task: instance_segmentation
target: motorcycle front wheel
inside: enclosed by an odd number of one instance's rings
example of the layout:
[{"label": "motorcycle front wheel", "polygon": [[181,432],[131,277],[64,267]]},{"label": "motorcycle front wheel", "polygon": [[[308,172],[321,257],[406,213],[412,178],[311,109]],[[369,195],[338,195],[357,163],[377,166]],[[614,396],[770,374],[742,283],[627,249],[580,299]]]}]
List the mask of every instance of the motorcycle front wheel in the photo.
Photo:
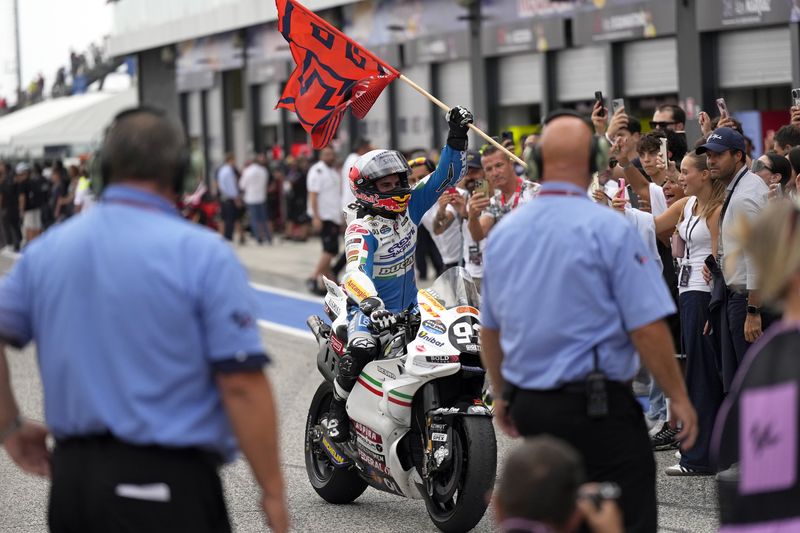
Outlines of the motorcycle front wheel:
[{"label": "motorcycle front wheel", "polygon": [[337,468],[331,462],[327,454],[312,437],[314,427],[318,425],[327,415],[333,394],[333,385],[325,380],[318,388],[312,400],[307,417],[305,436],[305,461],[308,478],[315,491],[327,502],[335,504],[345,504],[350,503],[359,497],[367,488],[367,483],[359,477],[354,468]]},{"label": "motorcycle front wheel", "polygon": [[447,533],[455,533],[471,530],[480,522],[488,506],[488,495],[494,487],[497,457],[496,438],[491,417],[455,417],[453,425],[453,454],[450,468],[443,472],[436,472],[426,483],[425,503],[430,517],[439,529]]}]

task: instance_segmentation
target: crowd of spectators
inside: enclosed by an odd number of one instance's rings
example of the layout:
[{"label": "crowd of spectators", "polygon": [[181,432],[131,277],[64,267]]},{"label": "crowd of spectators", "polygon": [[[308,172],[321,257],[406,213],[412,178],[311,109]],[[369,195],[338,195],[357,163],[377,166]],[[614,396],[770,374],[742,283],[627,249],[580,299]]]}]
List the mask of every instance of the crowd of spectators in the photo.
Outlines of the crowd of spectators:
[{"label": "crowd of spectators", "polygon": [[[106,57],[103,44],[91,43],[86,51],[80,52],[70,50],[68,66],[62,66],[57,69],[54,75],[49,94],[53,98],[85,93],[93,82],[99,81],[101,90],[106,76],[119,66],[119,61]],[[7,95],[0,95],[0,115],[20,109],[24,107],[42,102],[47,96],[46,77],[40,71],[26,86],[21,88],[15,105],[9,107]]]},{"label": "crowd of spectators", "polygon": [[[723,466],[713,461],[712,430],[726,397],[735,389],[735,377],[748,349],[780,315],[780,309],[768,308],[761,294],[763,278],[759,278],[757,266],[765,263],[764,246],[747,245],[741,234],[743,220],[752,225],[762,213],[800,198],[800,108],[792,107],[786,125],[764,140],[765,153],[755,153],[738,120],[726,114],[713,119],[703,112],[698,116],[702,137],[687,140],[685,111],[673,104],[657,108],[645,134],[640,121],[627,114],[624,105],[613,114],[598,100],[590,117],[597,141],[598,168],[588,194],[593,200],[619,212],[637,229],[662,272],[678,311],[669,321],[691,401],[698,413],[699,436],[693,448],[679,451],[678,430],[669,423],[668,401],[653,379],[648,385],[649,409],[645,414],[653,450],[675,453],[679,461],[665,472],[671,476],[728,475],[739,467],[734,460]],[[207,180],[201,170],[181,202],[185,217],[219,230],[226,239],[245,245],[250,238],[261,246],[279,239],[302,242],[317,234],[323,243],[319,264],[307,281],[310,292],[322,292],[321,276],[335,279],[346,262],[338,247],[346,222],[346,207],[353,202],[348,175],[354,161],[374,148],[368,139],[358,139],[345,159],[326,147],[315,160],[303,156],[272,159],[258,153],[239,167],[231,153]],[[446,190],[420,224],[415,263],[420,279],[459,264],[481,285],[484,247],[501,219],[536,198],[540,191],[536,155],[538,134],[517,140],[529,169],[524,169],[491,144],[466,153],[466,174],[457,186]],[[63,221],[91,205],[94,190],[85,164],[66,167],[59,161],[46,165],[21,163],[0,165],[0,204],[5,242],[17,250],[52,225]],[[412,186],[433,171],[437,155],[423,149],[407,154]],[[590,512],[573,505],[555,518],[564,525]],[[511,151],[517,148],[514,138],[499,138]],[[785,297],[770,284],[771,301]]]}]

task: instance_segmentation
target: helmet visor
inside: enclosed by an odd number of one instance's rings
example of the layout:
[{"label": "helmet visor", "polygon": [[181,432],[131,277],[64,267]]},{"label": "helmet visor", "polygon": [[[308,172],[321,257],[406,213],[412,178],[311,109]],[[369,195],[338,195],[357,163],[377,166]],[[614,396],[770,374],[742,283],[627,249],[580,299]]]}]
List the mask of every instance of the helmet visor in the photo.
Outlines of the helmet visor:
[{"label": "helmet visor", "polygon": [[402,177],[407,177],[409,170],[406,160],[396,151],[388,150],[378,154],[367,163],[361,170],[361,176],[371,182],[389,175],[398,174]]}]

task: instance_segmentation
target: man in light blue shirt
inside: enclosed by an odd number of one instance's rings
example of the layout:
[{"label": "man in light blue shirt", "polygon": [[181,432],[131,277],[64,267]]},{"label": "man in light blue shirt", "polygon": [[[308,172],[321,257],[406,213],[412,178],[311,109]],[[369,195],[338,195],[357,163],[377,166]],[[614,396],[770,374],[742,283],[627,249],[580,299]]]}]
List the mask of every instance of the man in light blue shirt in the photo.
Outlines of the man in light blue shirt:
[{"label": "man in light blue shirt", "polygon": [[[50,528],[61,531],[119,531],[121,527],[142,531],[224,531],[230,528],[216,468],[220,462],[233,460],[239,447],[244,451],[264,492],[263,504],[274,526],[283,531],[287,526],[277,446],[275,406],[263,368],[268,362],[256,324],[254,296],[245,271],[231,250],[218,236],[181,218],[173,205],[186,163],[183,132],[158,111],[139,108],[119,115],[111,125],[102,150],[106,189],[97,208],[52,230],[32,244],[0,285],[0,339],[18,348],[36,342],[44,396],[46,427],[22,420],[11,392],[3,349],[0,343],[0,439],[13,460],[27,472],[52,476]],[[44,440],[49,431],[57,443],[51,460]]]},{"label": "man in light blue shirt", "polygon": [[216,177],[221,207],[221,214],[223,221],[223,233],[226,240],[231,241],[233,238],[234,229],[239,216],[240,200],[239,196],[238,177],[235,168],[235,157],[231,152],[225,155],[225,163],[218,169]]},{"label": "man in light blue shirt", "polygon": [[673,420],[684,425],[679,437],[690,448],[696,435],[696,418],[675,359],[671,338],[663,318],[676,311],[654,258],[649,256],[643,241],[623,217],[590,201],[586,192],[591,180],[592,130],[573,112],[557,112],[548,119],[540,144],[540,173],[543,183],[538,197],[502,221],[487,242],[482,292],[483,358],[496,399],[496,419],[505,432],[530,436],[548,432],[571,443],[583,454],[590,481],[613,481],[621,485],[627,531],[656,531],[655,466],[644,419],[629,385],[638,368],[636,350],[672,401]]}]

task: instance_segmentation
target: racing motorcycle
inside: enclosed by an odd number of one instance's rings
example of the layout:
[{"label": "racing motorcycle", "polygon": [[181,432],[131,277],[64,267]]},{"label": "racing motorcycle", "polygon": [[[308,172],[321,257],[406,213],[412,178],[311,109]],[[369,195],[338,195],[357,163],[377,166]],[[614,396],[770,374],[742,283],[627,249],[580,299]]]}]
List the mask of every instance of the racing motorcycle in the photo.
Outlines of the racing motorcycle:
[{"label": "racing motorcycle", "polygon": [[332,441],[325,428],[340,358],[345,354],[347,339],[348,307],[354,305],[339,286],[326,279],[325,312],[333,322],[329,325],[317,315],[306,321],[319,343],[317,365],[325,380],[317,389],[310,406],[306,424],[305,461],[308,477],[315,491],[326,501],[336,504],[351,503],[369,487],[400,496],[424,500],[429,516],[439,529],[446,532],[463,532],[471,529],[482,519],[487,507],[487,497],[495,483],[497,454],[495,435],[490,412],[480,398],[485,375],[480,359],[478,292],[469,274],[462,267],[447,270],[428,290],[420,290],[418,296],[419,314],[408,312],[396,314],[397,326],[380,336],[381,356],[366,365],[348,398],[346,406],[351,425],[350,440],[341,444]]}]

